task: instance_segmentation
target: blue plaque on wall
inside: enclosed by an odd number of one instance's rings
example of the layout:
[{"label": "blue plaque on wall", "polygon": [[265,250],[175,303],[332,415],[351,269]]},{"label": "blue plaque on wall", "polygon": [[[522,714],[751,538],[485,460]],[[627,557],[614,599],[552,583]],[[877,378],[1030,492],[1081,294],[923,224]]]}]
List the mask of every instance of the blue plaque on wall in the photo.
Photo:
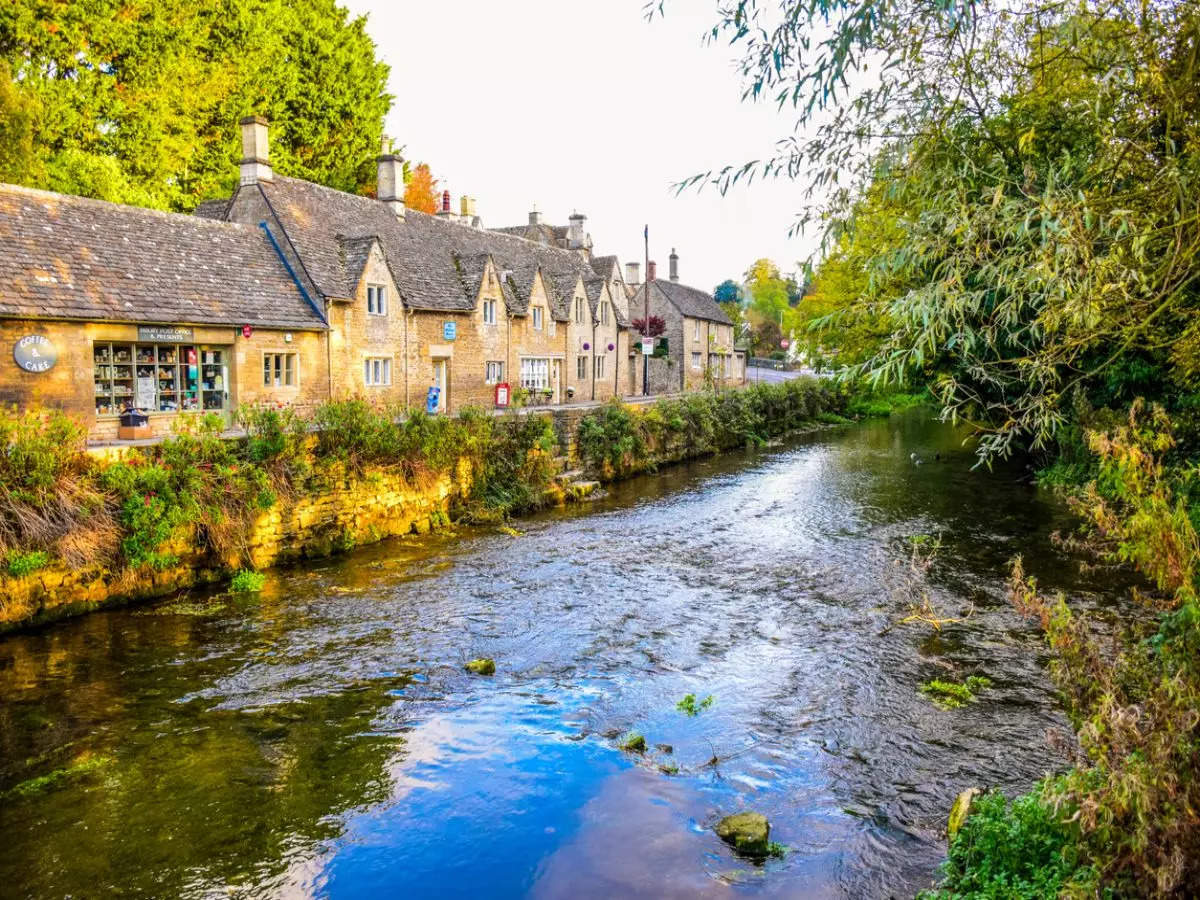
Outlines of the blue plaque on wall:
[{"label": "blue plaque on wall", "polygon": [[443,328],[443,338],[447,341],[453,341],[456,337],[457,323],[454,321],[444,321]]}]

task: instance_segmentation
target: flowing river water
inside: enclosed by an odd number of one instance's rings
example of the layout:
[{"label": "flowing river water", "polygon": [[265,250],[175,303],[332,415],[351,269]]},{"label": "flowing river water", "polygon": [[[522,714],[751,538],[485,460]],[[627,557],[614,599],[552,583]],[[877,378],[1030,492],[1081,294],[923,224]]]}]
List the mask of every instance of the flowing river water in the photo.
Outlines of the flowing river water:
[{"label": "flowing river water", "polygon": [[[147,606],[105,611],[0,641],[0,895],[15,897],[729,897],[904,897],[931,883],[944,852],[944,818],[956,792],[975,784],[1022,791],[1045,772],[1064,767],[1046,736],[1067,726],[1047,679],[1040,635],[1011,611],[1005,599],[1006,562],[1019,553],[1043,585],[1097,606],[1110,587],[1081,575],[1075,562],[1051,549],[1046,536],[1071,524],[1063,505],[1010,472],[971,471],[973,458],[953,429],[917,413],[797,437],[777,447],[708,459],[621,484],[593,505],[520,520],[521,537],[486,530],[389,542],[271,574],[261,595],[197,593]],[[787,854],[762,866],[735,858],[710,830],[718,817],[745,808],[765,813]],[[908,567],[911,535],[940,535],[941,550],[923,585],[937,611],[965,621],[941,629],[902,622],[917,584]],[[928,678],[961,679],[985,673],[994,683],[966,708],[942,711],[918,691]],[[492,679],[463,672],[463,661],[486,654],[498,663]],[[641,757],[619,751],[620,737],[632,730],[645,735],[650,751]],[[692,717],[675,708],[688,692],[715,702]]]}]

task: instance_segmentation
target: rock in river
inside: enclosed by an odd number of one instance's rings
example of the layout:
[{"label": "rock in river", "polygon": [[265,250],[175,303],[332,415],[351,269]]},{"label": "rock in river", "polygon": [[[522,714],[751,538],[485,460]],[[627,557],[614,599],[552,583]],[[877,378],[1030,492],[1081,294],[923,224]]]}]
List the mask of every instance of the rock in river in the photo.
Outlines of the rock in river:
[{"label": "rock in river", "polygon": [[493,659],[489,658],[479,658],[466,663],[465,669],[474,674],[491,676],[495,673],[496,667]]},{"label": "rock in river", "polygon": [[723,818],[715,827],[716,834],[739,853],[753,857],[764,857],[768,855],[770,825],[768,821],[763,815],[753,812],[743,812]]},{"label": "rock in river", "polygon": [[947,830],[948,838],[952,840],[960,829],[970,813],[971,808],[974,797],[981,793],[980,789],[972,787],[961,792],[956,798],[952,806],[949,816]]}]

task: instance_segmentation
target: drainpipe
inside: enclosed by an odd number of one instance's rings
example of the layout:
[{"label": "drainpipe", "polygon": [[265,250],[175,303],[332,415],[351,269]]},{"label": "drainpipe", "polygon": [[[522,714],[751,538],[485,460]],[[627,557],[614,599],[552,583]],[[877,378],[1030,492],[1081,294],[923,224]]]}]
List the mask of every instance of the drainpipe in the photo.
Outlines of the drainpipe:
[{"label": "drainpipe", "polygon": [[[332,344],[333,330],[330,326],[326,332],[327,368],[328,393],[327,400],[332,402],[334,398],[333,394],[334,382],[332,367]],[[328,321],[330,305],[326,300],[326,317]]]},{"label": "drainpipe", "polygon": [[592,356],[593,360],[591,368],[591,400],[595,401],[596,397],[595,382],[595,362],[597,350],[596,339],[596,331],[598,324],[597,320],[593,319],[593,324],[591,345],[592,347]]}]

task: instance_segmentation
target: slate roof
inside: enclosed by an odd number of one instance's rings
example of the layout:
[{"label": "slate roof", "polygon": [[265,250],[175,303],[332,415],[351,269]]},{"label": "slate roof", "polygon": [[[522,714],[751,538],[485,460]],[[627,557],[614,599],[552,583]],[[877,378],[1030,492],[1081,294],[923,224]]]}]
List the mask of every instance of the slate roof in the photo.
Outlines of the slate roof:
[{"label": "slate roof", "polygon": [[253,325],[308,330],[325,329],[326,323],[300,292],[260,228],[0,184],[0,316],[10,317],[145,322],[170,324]]},{"label": "slate roof", "polygon": [[653,284],[679,312],[688,317],[706,320],[718,323],[732,325],[731,321],[711,295],[702,290],[675,282],[656,279]]},{"label": "slate roof", "polygon": [[618,258],[615,254],[591,258],[591,265],[596,274],[603,278],[608,279],[613,277],[614,268],[617,268],[617,274],[619,275],[619,267]]},{"label": "slate roof", "polygon": [[193,213],[196,216],[217,220],[226,220],[231,198],[224,198],[202,201],[195,209]]},{"label": "slate roof", "polygon": [[565,247],[568,235],[568,226],[554,226],[546,224],[525,224],[527,225],[512,226],[490,229],[498,233],[519,237],[537,243],[557,247]]},{"label": "slate roof", "polygon": [[273,182],[244,187],[239,190],[262,190],[318,290],[327,298],[347,299],[353,296],[361,270],[354,270],[344,248],[354,238],[377,237],[404,302],[413,308],[453,311],[473,310],[486,256],[491,258],[499,275],[509,270],[512,274],[503,285],[506,302],[513,314],[525,316],[535,272],[541,269],[554,319],[566,318],[566,303],[559,295],[557,276],[595,277],[587,262],[576,252],[537,244],[508,234],[476,228],[408,209],[405,220],[400,222],[385,204],[370,198],[276,175]]}]

